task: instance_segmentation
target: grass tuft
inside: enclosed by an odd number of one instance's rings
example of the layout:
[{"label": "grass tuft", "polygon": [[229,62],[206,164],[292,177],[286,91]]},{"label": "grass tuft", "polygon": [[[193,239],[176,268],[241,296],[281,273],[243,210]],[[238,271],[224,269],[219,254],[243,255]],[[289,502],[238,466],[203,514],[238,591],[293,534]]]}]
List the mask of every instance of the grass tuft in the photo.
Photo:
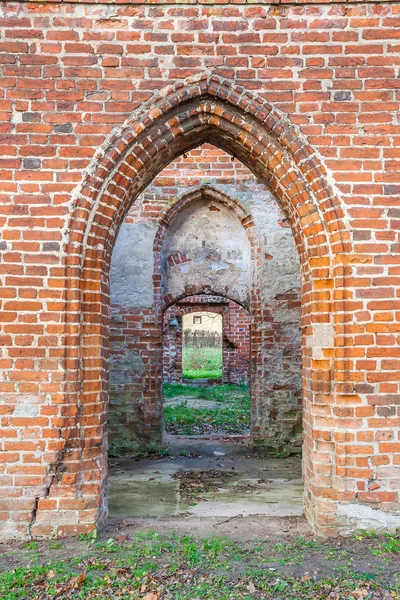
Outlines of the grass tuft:
[{"label": "grass tuft", "polygon": [[[184,396],[186,397],[179,404],[171,406],[164,406],[164,422],[167,433],[179,435],[194,435],[216,433],[224,435],[240,434],[244,435],[249,432],[251,418],[250,391],[248,386],[223,385],[206,388],[175,384],[164,384],[164,397],[169,399]],[[217,403],[224,403],[222,407],[196,408],[189,406],[187,398],[194,398]]]}]

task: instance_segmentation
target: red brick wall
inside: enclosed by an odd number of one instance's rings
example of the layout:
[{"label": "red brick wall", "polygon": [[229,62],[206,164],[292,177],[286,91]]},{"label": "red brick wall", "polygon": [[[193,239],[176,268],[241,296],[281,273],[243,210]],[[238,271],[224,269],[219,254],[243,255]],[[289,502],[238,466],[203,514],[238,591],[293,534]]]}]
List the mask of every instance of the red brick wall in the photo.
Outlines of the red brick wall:
[{"label": "red brick wall", "polygon": [[229,371],[229,383],[236,384],[249,383],[250,379],[250,328],[251,318],[249,312],[237,303],[229,301],[229,330],[227,343],[228,347],[227,351],[228,355],[227,359],[227,363]]},{"label": "red brick wall", "polygon": [[[20,2],[1,4],[2,126],[1,166],[2,288],[2,418],[1,526],[3,537],[87,531],[105,516],[108,302],[107,270],[116,232],[133,199],[173,157],[207,140],[223,147],[250,166],[259,177],[268,182],[287,215],[298,246],[303,276],[302,315],[303,334],[304,464],[307,515],[316,531],[328,534],[362,521],[369,527],[374,514],[388,524],[387,514],[398,509],[399,467],[399,191],[398,5],[392,2],[330,3],[320,4],[299,2],[292,5],[152,6]],[[198,84],[183,81],[187,76],[204,74],[208,68],[215,70]],[[145,102],[150,102],[125,127],[110,133]],[[153,94],[178,80],[182,84],[159,96]]]}]

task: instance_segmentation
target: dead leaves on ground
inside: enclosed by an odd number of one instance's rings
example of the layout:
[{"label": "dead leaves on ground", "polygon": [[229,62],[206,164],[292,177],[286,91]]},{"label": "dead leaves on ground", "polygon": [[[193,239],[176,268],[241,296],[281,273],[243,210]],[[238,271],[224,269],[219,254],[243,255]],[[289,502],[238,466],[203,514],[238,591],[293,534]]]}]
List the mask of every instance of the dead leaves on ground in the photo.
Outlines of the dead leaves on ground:
[{"label": "dead leaves on ground", "polygon": [[[204,584],[209,585],[209,589],[215,591],[215,595],[206,597],[216,600],[218,591],[212,576],[197,568],[190,568],[183,565],[173,573],[166,567],[145,576],[141,583],[135,580],[131,568],[117,568],[110,559],[107,565],[109,573],[99,577],[102,584],[91,587],[86,564],[84,571],[62,582],[56,582],[57,578],[53,568],[33,582],[32,593],[28,597],[37,600],[47,600],[51,598],[59,600],[74,600],[78,592],[83,593],[85,600],[102,600],[109,598],[124,600],[131,598],[137,600],[173,600],[178,590],[196,589],[198,585]],[[266,592],[264,584],[260,590],[256,581],[243,579],[231,583],[232,587],[230,598],[238,600],[251,597],[257,600],[267,600],[287,598],[301,600],[392,600],[400,598],[396,593],[377,588],[374,584],[367,582],[352,590],[344,586],[323,585],[314,589],[303,589],[301,585],[315,580],[308,572],[297,579],[298,588],[295,581],[285,581],[279,578],[270,581],[270,590]],[[280,587],[275,593],[273,586],[284,583],[284,589]]]},{"label": "dead leaves on ground", "polygon": [[234,475],[232,472],[214,469],[203,471],[179,471],[174,474],[172,478],[179,480],[180,484],[179,488],[182,499],[188,501],[197,501],[202,499],[202,494],[220,489],[225,484],[226,480]]}]

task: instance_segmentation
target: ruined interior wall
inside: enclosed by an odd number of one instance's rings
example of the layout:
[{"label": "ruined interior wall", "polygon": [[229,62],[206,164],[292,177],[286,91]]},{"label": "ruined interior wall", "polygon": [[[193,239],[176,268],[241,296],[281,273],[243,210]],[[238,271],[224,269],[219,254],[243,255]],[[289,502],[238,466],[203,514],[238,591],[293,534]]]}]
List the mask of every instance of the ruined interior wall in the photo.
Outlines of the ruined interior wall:
[{"label": "ruined interior wall", "polygon": [[161,363],[161,342],[153,308],[134,307],[114,304],[111,308],[110,357],[109,377],[110,381],[110,401],[108,431],[109,439],[109,453],[112,457],[128,453],[134,453],[140,449],[151,448],[161,442],[161,408],[155,399],[160,396],[159,367]]},{"label": "ruined interior wall", "polygon": [[[182,345],[183,329],[181,323],[181,319],[183,315],[204,310],[222,315],[222,344],[223,366],[222,383],[238,384],[243,383],[248,383],[250,378],[250,316],[248,311],[236,303],[223,297],[209,296],[204,295],[188,297],[178,302],[167,309],[164,314],[163,325],[163,381],[174,383],[182,383]],[[178,328],[169,326],[168,321],[176,316],[180,324]]]},{"label": "ruined interior wall", "polygon": [[251,367],[250,356],[250,337],[251,317],[248,311],[238,304],[229,300],[229,329],[228,340],[224,341],[227,346],[228,373],[228,379],[230,384],[248,384],[250,381],[250,371]]},{"label": "ruined interior wall", "polygon": [[[300,284],[298,259],[292,233],[272,194],[237,160],[211,145],[206,144],[181,157],[165,168],[140,197],[128,214],[121,228],[114,251],[111,272],[111,359],[113,366],[110,376],[110,435],[111,445],[116,435],[121,444],[121,431],[118,427],[118,421],[127,422],[146,414],[150,423],[153,410],[155,426],[146,428],[153,440],[158,440],[157,428],[160,424],[162,367],[161,342],[158,326],[160,315],[155,308],[162,305],[162,297],[173,299],[200,292],[204,286],[208,291],[225,295],[250,309],[250,295],[255,274],[251,272],[249,243],[244,228],[228,208],[211,200],[194,201],[176,217],[166,231],[159,270],[152,251],[160,213],[182,195],[200,186],[209,185],[236,200],[253,219],[257,235],[257,300],[252,308],[253,313],[269,317],[256,324],[260,329],[260,354],[252,367],[257,383],[252,399],[253,440],[269,452],[284,451],[298,451],[301,422]],[[226,343],[224,381],[239,382],[247,371],[245,353],[230,351]],[[145,335],[148,339],[144,350],[147,367],[151,364],[154,380],[150,381],[137,355]],[[125,445],[141,443],[138,434],[145,428],[141,425],[125,429],[124,438],[131,432],[131,438]],[[129,317],[129,335],[121,336],[121,322]],[[177,365],[171,380],[180,381],[179,347]],[[126,368],[129,355],[133,357],[130,368]],[[165,283],[162,293],[159,287],[161,280]],[[152,317],[150,306],[151,300],[155,312]],[[286,305],[281,300],[286,297],[290,298]],[[129,384],[133,387],[129,401]]]},{"label": "ruined interior wall", "polygon": [[263,350],[260,359],[262,363],[261,371],[263,375],[260,385],[262,389],[262,398],[268,398],[272,401],[266,406],[262,405],[258,407],[253,416],[253,436],[255,444],[269,452],[278,454],[295,453],[301,451],[302,441],[302,366],[300,349],[301,345],[300,317],[301,307],[301,299],[299,295],[299,289],[295,287],[277,294],[262,306],[261,346]]},{"label": "ruined interior wall", "polygon": [[180,298],[186,295],[186,290],[193,286],[207,288],[214,294],[228,297],[248,307],[250,303],[251,279],[251,248],[246,232],[239,220],[228,207],[209,199],[195,201],[181,211],[174,219],[166,231],[161,253],[163,290],[166,297]]}]

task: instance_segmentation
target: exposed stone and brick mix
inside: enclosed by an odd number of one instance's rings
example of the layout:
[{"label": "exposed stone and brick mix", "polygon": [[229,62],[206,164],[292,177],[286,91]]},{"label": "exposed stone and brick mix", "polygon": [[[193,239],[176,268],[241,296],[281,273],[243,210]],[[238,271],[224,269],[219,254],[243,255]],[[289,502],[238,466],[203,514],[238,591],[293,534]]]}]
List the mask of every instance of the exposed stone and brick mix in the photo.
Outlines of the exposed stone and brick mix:
[{"label": "exposed stone and brick mix", "polygon": [[[183,338],[184,334],[182,323],[182,317],[186,314],[207,312],[221,315],[222,323],[222,374],[221,383],[228,384],[235,384],[250,383],[250,330],[251,318],[249,312],[241,306],[231,300],[218,296],[203,296],[187,297],[168,308],[164,313],[163,326],[163,381],[173,383],[183,383],[182,364]],[[175,316],[180,324],[179,327],[171,327],[169,323]]]},{"label": "exposed stone and brick mix", "polygon": [[[242,308],[218,307],[224,317],[224,381],[234,383],[242,380],[249,367],[248,342],[252,346],[253,357],[248,377],[252,392],[252,434],[254,443],[268,452],[299,452],[301,447],[301,365],[299,267],[297,254],[290,228],[271,193],[236,159],[215,147],[206,144],[186,154],[163,170],[132,207],[122,224],[115,246],[111,267],[111,350],[109,432],[112,452],[128,452],[144,444],[157,445],[161,444],[161,366],[164,361],[164,376],[173,381],[181,381],[181,333],[165,326],[173,311],[179,316],[185,314],[184,303],[196,301],[194,294],[213,294],[234,306],[238,303]],[[235,322],[235,310],[242,313],[251,312],[251,327],[247,343],[236,348],[229,330]],[[164,336],[160,318],[164,312]],[[281,300],[291,298],[286,307]]]},{"label": "exposed stone and brick mix", "polygon": [[[399,153],[399,5],[392,2],[326,2],[322,4],[294,0],[292,4],[152,5],[101,3],[10,2],[0,4],[2,88],[1,287],[1,484],[0,515],[2,536],[44,536],[92,530],[106,515],[106,482],[109,333],[110,308],[108,276],[112,251],[119,228],[136,199],[170,161],[204,143],[211,143],[244,163],[277,200],[291,228],[298,251],[302,275],[303,430],[305,512],[315,531],[328,535],[361,523],[364,528],[399,527],[400,442],[399,435],[400,326]],[[266,316],[257,311],[253,316],[262,328],[267,326]],[[261,359],[252,345],[252,366]],[[269,262],[260,255],[260,270]],[[149,399],[155,396],[151,386],[146,391]]]},{"label": "exposed stone and brick mix", "polygon": [[[225,350],[227,356],[224,364],[226,373],[225,377],[227,382],[233,384],[242,384],[250,382],[250,370],[251,366],[250,359],[250,339],[251,317],[249,313],[242,306],[229,300],[229,328],[227,334],[223,339],[223,350]],[[301,356],[300,352],[297,353]]]}]

